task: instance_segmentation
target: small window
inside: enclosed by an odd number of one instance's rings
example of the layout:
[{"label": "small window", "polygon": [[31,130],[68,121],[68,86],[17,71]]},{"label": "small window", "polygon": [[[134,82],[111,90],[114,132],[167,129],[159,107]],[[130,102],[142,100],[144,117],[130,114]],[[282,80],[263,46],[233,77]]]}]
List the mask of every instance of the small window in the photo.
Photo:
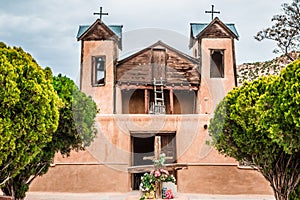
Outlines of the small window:
[{"label": "small window", "polygon": [[104,85],[105,83],[105,56],[97,56],[93,57],[92,58],[92,85],[95,86]]},{"label": "small window", "polygon": [[213,78],[224,78],[224,50],[211,50],[211,56],[210,73],[210,77]]}]

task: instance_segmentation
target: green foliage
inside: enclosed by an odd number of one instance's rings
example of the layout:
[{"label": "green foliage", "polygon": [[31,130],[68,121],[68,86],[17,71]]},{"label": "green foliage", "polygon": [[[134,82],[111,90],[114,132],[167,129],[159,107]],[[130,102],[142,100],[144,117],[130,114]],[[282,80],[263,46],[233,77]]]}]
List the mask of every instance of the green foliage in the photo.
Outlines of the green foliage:
[{"label": "green foliage", "polygon": [[158,160],[154,159],[153,162],[154,166],[157,168],[163,167],[165,162],[165,157],[167,156],[163,153],[161,154],[160,155],[160,156]]},{"label": "green foliage", "polygon": [[209,130],[213,138],[213,144],[219,152],[232,157],[256,167],[271,184],[275,192],[276,199],[281,199],[282,195],[287,199],[287,195],[291,192],[296,185],[300,174],[300,113],[299,109],[300,105],[300,59],[284,68],[279,76],[262,77],[252,82],[246,82],[239,88],[233,90],[220,102],[215,111],[214,116],[210,123]]},{"label": "green foliage", "polygon": [[[96,105],[91,96],[87,96],[82,92],[79,89],[72,80],[62,75],[57,75],[59,76],[53,78],[53,84],[55,89],[65,105],[64,108],[60,109],[60,115],[59,126],[55,134],[57,137],[52,138],[54,143],[55,143],[57,151],[64,155],[69,155],[71,150],[84,150],[87,145],[88,147],[96,136],[96,130],[94,126],[97,111]],[[61,138],[63,135],[63,139]]]},{"label": "green foliage", "polygon": [[155,185],[156,179],[154,175],[153,174],[145,173],[141,178],[141,182],[140,187],[141,191],[145,191],[147,192],[151,191],[155,191]]},{"label": "green foliage", "polygon": [[57,128],[59,115],[58,111],[59,99],[50,81],[45,76],[44,72],[31,56],[20,48],[13,48],[7,47],[4,43],[0,43],[0,185],[4,184],[7,180],[17,175],[27,164],[31,162],[42,149],[52,138],[52,134]]},{"label": "green foliage", "polygon": [[[55,90],[61,99],[63,104],[59,111],[60,115],[59,120],[59,125],[55,133],[53,134],[52,141],[48,143],[43,149],[43,151],[38,154],[34,160],[27,165],[25,169],[21,171],[18,175],[7,183],[3,189],[5,194],[13,196],[17,199],[23,199],[25,196],[30,184],[37,176],[41,176],[47,172],[56,152],[59,152],[64,155],[68,156],[71,150],[84,150],[93,140],[96,134],[96,130],[94,126],[96,113],[97,114],[96,105],[92,98],[87,96],[82,92],[78,88],[72,80],[59,74],[57,77],[53,77],[53,85]],[[47,73],[45,74],[51,75],[50,71],[46,68]]]},{"label": "green foliage", "polygon": [[7,47],[5,43],[1,42],[0,43],[0,48],[6,48]]},{"label": "green foliage", "polygon": [[289,200],[300,200],[300,183],[298,183],[297,187],[295,189],[291,194],[289,198]]},{"label": "green foliage", "polygon": [[[251,83],[247,82],[239,88],[236,88],[227,95],[216,108],[214,117],[210,123],[209,130],[213,135],[215,146],[219,151],[240,161],[247,161],[250,165],[251,163],[252,154],[255,154],[259,152],[264,148],[267,137],[265,134],[261,134],[257,129],[257,121],[259,117],[256,112],[255,107],[255,103],[265,90],[266,84],[270,78],[265,77]],[[267,157],[269,152],[265,152]],[[252,146],[249,148],[244,146]]]},{"label": "green foliage", "polygon": [[299,110],[300,102],[300,60],[290,64],[285,68],[281,72],[277,80],[273,82],[263,96],[262,95],[258,104],[258,113],[261,117],[260,121],[261,131],[266,131],[271,139],[282,148],[283,148],[286,153],[291,154],[300,151],[300,114]]}]

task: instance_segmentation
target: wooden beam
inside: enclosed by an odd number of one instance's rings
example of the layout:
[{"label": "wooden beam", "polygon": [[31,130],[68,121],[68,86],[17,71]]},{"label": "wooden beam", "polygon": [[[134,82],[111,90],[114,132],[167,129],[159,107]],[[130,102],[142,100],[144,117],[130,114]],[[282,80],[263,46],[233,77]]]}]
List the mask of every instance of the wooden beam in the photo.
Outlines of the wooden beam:
[{"label": "wooden beam", "polygon": [[169,94],[170,98],[170,114],[174,114],[174,102],[173,89],[170,89],[170,94],[169,92],[170,96]]},{"label": "wooden beam", "polygon": [[[123,84],[121,85],[116,85],[116,87],[120,88],[122,90],[127,90],[125,89],[129,90],[144,89],[153,90],[153,86],[149,85],[131,85]],[[188,86],[182,85],[184,86],[177,85],[171,86],[167,85],[163,87],[165,88],[163,89],[170,90],[170,89],[177,90],[197,90],[195,91],[199,90],[199,86]]]},{"label": "wooden beam", "polygon": [[145,156],[144,155],[143,160],[152,160],[153,161],[154,160],[154,156]]},{"label": "wooden beam", "polygon": [[153,156],[155,156],[155,160],[159,160],[160,159],[161,149],[161,136],[155,136],[155,144],[154,149],[155,153],[154,151],[155,155]]},{"label": "wooden beam", "polygon": [[[155,165],[141,165],[139,166],[134,166],[128,167],[128,172],[131,173],[141,173],[150,172],[150,171],[155,169],[154,166]],[[168,171],[176,171],[186,169],[188,169],[188,164],[174,163],[170,164],[166,164],[165,166]]]},{"label": "wooden beam", "polygon": [[148,89],[145,89],[144,91],[144,95],[145,109],[145,114],[148,114],[149,112],[149,94]]}]

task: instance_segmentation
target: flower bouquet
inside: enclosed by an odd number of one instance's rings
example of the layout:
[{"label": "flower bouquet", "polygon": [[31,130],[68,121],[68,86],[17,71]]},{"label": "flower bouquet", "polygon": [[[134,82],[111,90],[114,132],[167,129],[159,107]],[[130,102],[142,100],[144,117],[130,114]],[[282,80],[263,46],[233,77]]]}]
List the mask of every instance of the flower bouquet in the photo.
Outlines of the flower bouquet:
[{"label": "flower bouquet", "polygon": [[156,181],[154,176],[152,174],[146,173],[141,177],[141,182],[139,188],[140,190],[143,194],[140,199],[141,200],[150,199],[154,199],[155,197],[155,188],[156,190],[155,183]]},{"label": "flower bouquet", "polygon": [[169,199],[173,199],[174,197],[173,193],[171,189],[166,190],[165,194],[162,195],[162,189],[161,187],[163,182],[170,182],[175,183],[176,181],[175,177],[171,174],[171,176],[168,171],[169,170],[164,169],[164,159],[165,155],[163,153],[160,157],[161,159],[157,161],[154,161],[154,167],[156,168],[149,173],[146,173],[141,177],[140,190],[143,194],[140,199],[141,200],[150,199],[154,199],[155,197],[160,198]]}]

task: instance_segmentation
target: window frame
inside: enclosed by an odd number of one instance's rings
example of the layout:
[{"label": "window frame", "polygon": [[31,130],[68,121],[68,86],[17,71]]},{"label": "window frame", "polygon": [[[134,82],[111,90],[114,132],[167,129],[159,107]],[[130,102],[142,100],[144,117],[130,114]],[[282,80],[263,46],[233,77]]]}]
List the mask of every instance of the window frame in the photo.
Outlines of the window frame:
[{"label": "window frame", "polygon": [[[106,80],[106,57],[105,55],[102,55],[98,56],[92,56],[92,66],[91,79],[91,83],[93,87],[105,86]],[[97,61],[100,57],[102,59],[104,64],[103,69],[104,70],[97,70]],[[97,83],[97,72],[99,71],[103,71],[103,83]]]},{"label": "window frame", "polygon": [[[210,49],[210,78],[225,78],[225,49]],[[213,56],[216,52],[219,52],[221,54],[222,58],[220,68],[218,66],[214,65],[214,61]],[[217,76],[213,74],[213,67],[217,67],[220,72],[220,76]]]}]

